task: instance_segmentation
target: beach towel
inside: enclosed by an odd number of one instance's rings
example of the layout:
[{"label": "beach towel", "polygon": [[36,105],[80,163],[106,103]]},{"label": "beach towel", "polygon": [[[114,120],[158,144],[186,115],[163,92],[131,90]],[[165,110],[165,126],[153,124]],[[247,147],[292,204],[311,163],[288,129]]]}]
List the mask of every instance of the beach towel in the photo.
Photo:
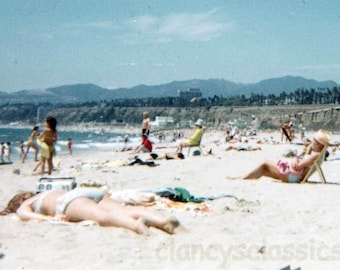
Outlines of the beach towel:
[{"label": "beach towel", "polygon": [[186,189],[181,187],[177,187],[173,188],[167,187],[168,188],[163,188],[152,191],[157,195],[161,197],[165,197],[170,199],[170,200],[182,202],[192,202],[199,203],[203,202],[207,200],[213,200],[221,198],[228,197],[234,198],[237,200],[239,199],[235,196],[227,194],[222,194],[215,196],[201,197],[197,197],[193,195]]},{"label": "beach towel", "polygon": [[137,157],[136,158],[128,163],[129,166],[136,165],[134,164],[142,165],[146,165],[150,167],[154,167],[159,165],[160,164],[156,164],[154,161],[144,161]]},{"label": "beach towel", "polygon": [[155,198],[155,194],[151,192],[147,191],[135,190],[124,190],[120,191],[112,192],[110,197],[115,200],[123,203],[129,205],[148,205],[154,204]]}]

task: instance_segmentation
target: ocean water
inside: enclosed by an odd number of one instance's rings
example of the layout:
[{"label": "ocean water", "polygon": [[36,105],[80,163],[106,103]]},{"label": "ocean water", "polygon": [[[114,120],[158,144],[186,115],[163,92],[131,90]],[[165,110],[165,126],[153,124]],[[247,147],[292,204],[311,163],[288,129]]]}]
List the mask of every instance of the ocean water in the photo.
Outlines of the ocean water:
[{"label": "ocean water", "polygon": [[[105,131],[98,129],[100,130],[86,131],[81,130],[77,131],[68,131],[58,130],[58,140],[55,146],[58,155],[63,155],[68,154],[67,147],[67,139],[72,137],[72,149],[74,153],[79,152],[104,151],[116,151],[124,148],[125,146],[124,138],[126,134],[129,136],[127,147],[135,147],[140,144],[141,140],[139,133],[128,133],[109,131]],[[26,142],[29,138],[32,132],[32,128],[22,128],[0,127],[0,142],[11,142],[11,160],[15,161],[20,159],[20,153],[19,144],[21,140],[24,142],[26,150]],[[34,159],[34,150],[30,149],[27,159]]]}]

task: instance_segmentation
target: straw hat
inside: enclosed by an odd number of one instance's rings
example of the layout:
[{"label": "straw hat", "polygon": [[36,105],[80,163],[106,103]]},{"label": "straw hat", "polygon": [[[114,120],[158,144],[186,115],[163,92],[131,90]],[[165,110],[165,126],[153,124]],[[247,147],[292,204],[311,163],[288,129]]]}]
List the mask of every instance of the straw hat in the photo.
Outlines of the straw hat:
[{"label": "straw hat", "polygon": [[314,136],[314,139],[320,143],[320,144],[324,145],[328,144],[328,143],[330,139],[330,138],[326,131],[321,129],[317,131]]}]

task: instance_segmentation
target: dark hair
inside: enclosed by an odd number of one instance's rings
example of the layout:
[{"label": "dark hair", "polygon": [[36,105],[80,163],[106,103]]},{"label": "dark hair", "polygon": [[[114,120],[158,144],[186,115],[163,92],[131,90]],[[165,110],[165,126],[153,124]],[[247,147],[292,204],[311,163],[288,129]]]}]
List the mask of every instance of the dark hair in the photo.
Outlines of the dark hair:
[{"label": "dark hair", "polygon": [[35,131],[39,129],[39,126],[34,126],[33,129],[33,131]]},{"label": "dark hair", "polygon": [[49,115],[46,119],[46,123],[47,122],[49,127],[54,131],[56,131],[57,121],[54,117],[50,116]]},{"label": "dark hair", "polygon": [[37,193],[31,192],[21,192],[17,194],[16,194],[8,203],[6,208],[2,211],[1,210],[0,215],[6,215],[12,213],[16,213],[17,210],[26,199],[28,194],[31,195],[30,197],[36,194]]},{"label": "dark hair", "polygon": [[183,153],[177,153],[177,157],[181,159],[184,159],[185,157]]}]

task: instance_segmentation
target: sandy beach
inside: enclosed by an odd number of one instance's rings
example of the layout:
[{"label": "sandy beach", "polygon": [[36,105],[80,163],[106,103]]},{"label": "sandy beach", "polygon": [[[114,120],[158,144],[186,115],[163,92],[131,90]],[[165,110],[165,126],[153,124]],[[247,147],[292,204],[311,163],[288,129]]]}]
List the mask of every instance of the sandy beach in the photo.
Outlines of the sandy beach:
[{"label": "sandy beach", "polygon": [[[286,184],[264,177],[257,181],[230,181],[225,177],[240,175],[249,170],[265,159],[276,160],[282,158],[282,154],[289,150],[301,151],[303,146],[297,144],[281,143],[279,132],[269,133],[261,132],[249,141],[253,146],[258,139],[269,138],[280,143],[276,144],[266,143],[261,145],[262,151],[224,151],[226,145],[218,145],[213,142],[222,137],[223,131],[205,131],[202,143],[206,150],[212,149],[212,155],[186,156],[185,160],[155,160],[156,167],[138,165],[126,166],[124,162],[135,156],[130,152],[105,151],[59,156],[60,164],[58,171],[53,172],[52,176],[58,177],[69,176],[75,177],[78,184],[94,181],[106,184],[112,191],[137,190],[153,190],[169,187],[183,187],[196,197],[218,196],[213,200],[207,200],[202,203],[181,203],[170,205],[158,202],[149,207],[168,215],[177,216],[183,227],[173,236],[152,228],[150,236],[138,235],[123,228],[105,228],[92,224],[76,223],[22,222],[14,214],[0,217],[0,269],[7,269],[141,269],[157,268],[164,269],[279,269],[289,266],[293,269],[340,269],[340,245],[339,238],[340,218],[339,211],[340,199],[339,195],[340,185],[334,184]],[[4,208],[9,199],[19,190],[35,190],[41,176],[32,174],[35,162],[31,158],[23,164],[17,161],[10,165],[0,165],[0,209]],[[332,153],[322,167],[327,181],[340,184],[340,152]],[[158,155],[174,151],[174,148],[154,150]],[[332,135],[331,142],[340,141],[340,135]],[[319,176],[315,173],[309,180],[319,182]],[[147,156],[143,154],[138,156],[144,160]]]}]

